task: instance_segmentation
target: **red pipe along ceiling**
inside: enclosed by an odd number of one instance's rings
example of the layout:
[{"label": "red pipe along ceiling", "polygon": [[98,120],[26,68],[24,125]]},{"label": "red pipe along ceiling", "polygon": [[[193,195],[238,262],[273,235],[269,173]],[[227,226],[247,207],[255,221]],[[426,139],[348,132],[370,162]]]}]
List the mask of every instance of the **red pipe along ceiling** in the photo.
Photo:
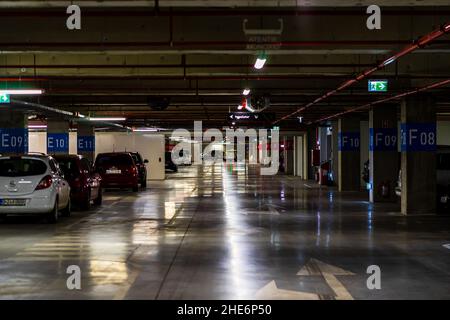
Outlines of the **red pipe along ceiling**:
[{"label": "red pipe along ceiling", "polygon": [[393,55],[386,59],[376,66],[370,69],[364,71],[352,79],[348,80],[341,84],[338,88],[328,92],[327,93],[306,105],[291,113],[274,122],[274,124],[293,116],[298,113],[303,111],[322,101],[331,96],[339,92],[364,79],[375,72],[384,68],[388,65],[396,61],[402,57],[420,48],[422,48],[443,35],[450,32],[450,22],[444,25],[440,28],[420,38],[409,45],[399,52]]},{"label": "red pipe along ceiling", "polygon": [[[450,79],[448,79],[443,81],[434,83],[430,85],[417,89],[416,89],[403,93],[387,98],[381,99],[364,105],[357,107],[329,116],[322,118],[318,120],[314,121],[316,123],[324,121],[350,113],[361,110],[383,103],[402,98],[411,95],[415,94],[440,87],[450,84]],[[312,124],[314,122],[309,122],[308,124]]]}]

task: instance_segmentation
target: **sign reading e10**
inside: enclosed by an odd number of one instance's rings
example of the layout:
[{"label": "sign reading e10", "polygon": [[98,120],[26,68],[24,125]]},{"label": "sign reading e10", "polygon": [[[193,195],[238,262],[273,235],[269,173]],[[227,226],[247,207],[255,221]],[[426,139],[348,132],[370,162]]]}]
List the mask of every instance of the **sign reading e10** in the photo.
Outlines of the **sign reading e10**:
[{"label": "sign reading e10", "polygon": [[388,90],[388,81],[386,80],[369,80],[368,83],[368,91],[371,92],[387,92]]}]

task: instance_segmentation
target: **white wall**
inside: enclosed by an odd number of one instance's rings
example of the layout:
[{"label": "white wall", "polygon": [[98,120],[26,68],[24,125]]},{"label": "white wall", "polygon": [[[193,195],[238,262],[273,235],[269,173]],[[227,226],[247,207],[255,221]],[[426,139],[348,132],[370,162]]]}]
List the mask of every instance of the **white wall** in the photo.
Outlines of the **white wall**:
[{"label": "white wall", "polygon": [[164,135],[140,133],[127,133],[115,132],[113,133],[103,132],[101,133],[96,133],[96,140],[95,144],[96,148],[96,156],[98,153],[111,152],[120,152],[124,151],[135,152],[139,152],[143,158],[149,160],[149,164],[147,164],[148,174],[148,180],[161,180],[165,179],[165,139]]}]

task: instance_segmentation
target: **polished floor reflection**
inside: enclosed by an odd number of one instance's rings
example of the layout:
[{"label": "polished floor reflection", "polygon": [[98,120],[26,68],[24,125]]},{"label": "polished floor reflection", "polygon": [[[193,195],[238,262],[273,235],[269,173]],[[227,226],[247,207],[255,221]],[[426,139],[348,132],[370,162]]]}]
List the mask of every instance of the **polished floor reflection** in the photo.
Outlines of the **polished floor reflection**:
[{"label": "polished floor reflection", "polygon": [[[371,205],[363,193],[338,193],[332,188],[320,188],[313,183],[286,176],[259,176],[257,167],[215,165],[202,167],[182,167],[178,173],[169,175],[166,181],[150,183],[148,190],[139,193],[106,191],[104,205],[89,212],[77,212],[57,225],[47,225],[37,218],[9,217],[0,223],[0,298],[5,299],[402,299],[450,299],[450,250],[444,246],[450,243],[450,220],[448,216],[400,216],[397,204]],[[73,264],[81,269],[81,290],[68,290],[67,285],[67,268]],[[373,265],[379,266],[381,273],[381,289],[369,290],[367,268]]]}]

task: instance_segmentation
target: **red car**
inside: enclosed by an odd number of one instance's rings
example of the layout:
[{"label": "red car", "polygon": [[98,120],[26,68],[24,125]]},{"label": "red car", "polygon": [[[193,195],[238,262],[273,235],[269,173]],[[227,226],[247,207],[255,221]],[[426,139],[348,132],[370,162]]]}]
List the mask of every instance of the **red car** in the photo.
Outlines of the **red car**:
[{"label": "red car", "polygon": [[91,202],[93,201],[95,205],[101,205],[102,201],[101,176],[94,171],[90,161],[85,157],[78,155],[54,155],[54,157],[58,163],[61,170],[64,174],[65,179],[67,180],[71,188],[71,200],[73,204],[78,204],[81,209],[88,210],[91,208]]},{"label": "red car", "polygon": [[95,163],[95,171],[101,175],[102,179],[102,186],[105,188],[132,188],[133,192],[137,192],[139,189],[139,172],[137,167],[131,154],[127,152],[121,152],[119,153],[104,153],[98,154]]}]

